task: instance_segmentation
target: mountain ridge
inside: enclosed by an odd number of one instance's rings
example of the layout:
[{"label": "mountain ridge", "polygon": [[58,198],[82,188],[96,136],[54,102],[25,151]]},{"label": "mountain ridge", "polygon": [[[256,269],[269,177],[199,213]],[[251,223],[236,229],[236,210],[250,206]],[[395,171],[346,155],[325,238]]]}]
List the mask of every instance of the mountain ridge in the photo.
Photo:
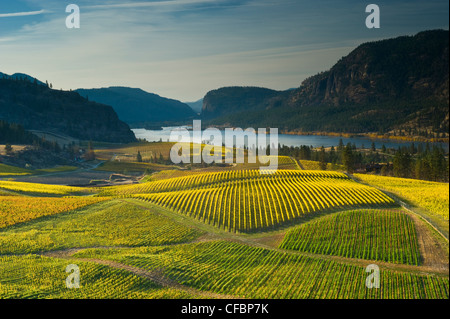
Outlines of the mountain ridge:
[{"label": "mountain ridge", "polygon": [[0,77],[0,119],[8,122],[22,125],[25,129],[45,131],[64,134],[78,139],[117,143],[137,141],[134,135],[128,125],[121,121],[111,106],[89,101],[72,91],[54,90],[47,86],[26,80]]},{"label": "mountain ridge", "polygon": [[[434,30],[421,32],[413,36],[405,36],[361,44],[348,55],[340,59],[331,69],[308,78],[304,80],[299,88],[261,97],[261,87],[250,92],[246,89],[248,97],[241,104],[236,97],[242,96],[243,88],[222,88],[208,92],[205,96],[202,117],[209,125],[227,125],[244,127],[250,125],[261,127],[277,127],[284,131],[299,132],[305,131],[312,132],[316,131],[358,133],[377,132],[404,132],[401,134],[443,134],[448,136],[448,34],[448,30]],[[233,103],[233,108],[223,107]]]},{"label": "mountain ridge", "polygon": [[151,123],[151,124],[160,123],[182,121],[195,117],[196,113],[186,104],[174,99],[162,97],[156,94],[147,92],[139,88],[134,88],[119,86],[112,86],[112,87],[92,89],[80,89],[74,90],[82,96],[94,101],[112,106],[117,113],[120,119],[133,127],[139,127],[140,124]]},{"label": "mountain ridge", "polygon": [[15,73],[11,75],[10,75],[0,72],[0,79],[7,79],[20,80],[24,80],[42,85],[46,85],[44,83],[36,78],[31,76],[27,74],[21,73]]}]

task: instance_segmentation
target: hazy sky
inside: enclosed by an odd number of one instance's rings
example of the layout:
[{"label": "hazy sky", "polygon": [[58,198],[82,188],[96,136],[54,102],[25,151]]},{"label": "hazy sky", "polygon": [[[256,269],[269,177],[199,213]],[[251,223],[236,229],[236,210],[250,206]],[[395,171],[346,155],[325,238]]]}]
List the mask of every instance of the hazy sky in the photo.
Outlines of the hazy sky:
[{"label": "hazy sky", "polygon": [[[416,1],[377,0],[365,1],[331,0],[327,1],[277,0],[190,0],[128,1],[124,0],[104,1],[71,0],[67,2],[59,0],[30,0],[12,1],[0,0],[0,72],[9,74],[22,72],[52,83],[54,88],[70,89],[115,86],[137,87],[160,95],[185,101],[199,100],[210,90],[225,86],[243,85],[268,87],[281,90],[296,87],[307,77],[328,69],[339,59],[363,42],[403,35],[411,35],[427,29],[449,28],[449,4],[447,0]],[[379,4],[381,12],[381,29],[367,29],[365,7],[371,3]],[[65,23],[67,15],[64,8],[71,3],[77,4],[81,11],[81,29],[67,29]]]}]

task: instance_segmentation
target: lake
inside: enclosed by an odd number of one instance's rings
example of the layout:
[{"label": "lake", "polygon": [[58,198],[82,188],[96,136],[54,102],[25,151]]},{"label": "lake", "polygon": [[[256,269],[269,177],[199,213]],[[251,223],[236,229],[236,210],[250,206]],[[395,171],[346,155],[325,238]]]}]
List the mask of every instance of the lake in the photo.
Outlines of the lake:
[{"label": "lake", "polygon": [[[349,142],[356,145],[359,149],[363,146],[366,148],[370,148],[373,141],[377,149],[381,148],[383,144],[388,148],[397,148],[403,145],[411,145],[411,142],[392,140],[371,139],[367,138],[359,137],[345,138],[347,137],[326,136],[304,135],[294,135],[278,134],[278,142],[280,145],[293,146],[299,146],[304,145],[316,147],[324,146],[325,147],[337,146],[339,144],[339,140],[342,139],[345,145]],[[171,133],[174,130],[178,130],[185,127],[163,127],[163,130],[157,130],[135,129],[132,130],[135,134],[137,138],[144,139],[150,142],[164,141],[177,142],[177,139],[170,139]],[[447,152],[449,148],[449,145],[445,143],[436,143],[443,146]],[[420,144],[424,145],[427,143],[414,142],[416,146]],[[221,130],[223,136],[225,137],[225,132]],[[187,142],[189,140],[183,139],[181,141]],[[191,136],[193,131],[189,131]],[[204,139],[207,141],[210,139]],[[225,142],[224,137],[223,140]]]}]

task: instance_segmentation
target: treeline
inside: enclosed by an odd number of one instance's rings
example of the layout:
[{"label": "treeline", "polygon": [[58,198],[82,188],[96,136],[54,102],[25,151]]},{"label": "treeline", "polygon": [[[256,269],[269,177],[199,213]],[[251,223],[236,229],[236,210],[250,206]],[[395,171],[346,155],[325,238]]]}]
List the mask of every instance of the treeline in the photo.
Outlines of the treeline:
[{"label": "treeline", "polygon": [[394,156],[392,170],[385,173],[398,177],[411,178],[441,182],[449,182],[449,160],[444,151],[441,147],[434,146],[431,148],[427,147],[424,151],[412,150],[406,147],[399,148]]},{"label": "treeline", "polygon": [[0,120],[0,144],[33,144],[33,142],[39,139],[37,136],[27,131],[20,125],[12,123],[11,124],[5,121]]},{"label": "treeline", "polygon": [[417,144],[412,143],[408,146],[399,147],[398,149],[389,149],[384,146],[377,150],[373,142],[370,148],[357,148],[355,144],[348,143],[346,146],[341,139],[338,146],[327,149],[323,147],[318,149],[311,146],[307,146],[289,147],[284,145],[279,147],[279,155],[291,156],[297,159],[319,161],[321,168],[326,169],[328,163],[343,165],[348,173],[352,173],[356,171],[363,172],[375,172],[381,175],[408,178],[412,178],[432,181],[445,182],[449,182],[449,158],[442,146]]},{"label": "treeline", "polygon": [[[50,142],[43,139],[35,135],[30,132],[25,130],[21,125],[0,120],[0,144],[5,144],[10,146],[12,144],[21,144],[32,145],[36,148],[41,148],[52,151],[58,152],[62,151],[60,147],[57,142]],[[8,148],[8,154],[13,156],[14,150]]]}]

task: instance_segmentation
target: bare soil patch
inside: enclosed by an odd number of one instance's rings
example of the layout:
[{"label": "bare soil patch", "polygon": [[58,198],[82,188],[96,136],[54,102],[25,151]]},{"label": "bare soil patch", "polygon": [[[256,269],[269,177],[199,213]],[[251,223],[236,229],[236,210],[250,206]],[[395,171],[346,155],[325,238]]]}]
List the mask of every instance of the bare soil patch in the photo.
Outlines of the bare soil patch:
[{"label": "bare soil patch", "polygon": [[442,240],[437,239],[439,235],[428,225],[419,217],[413,213],[407,212],[414,222],[417,234],[420,252],[422,257],[423,266],[432,268],[438,270],[449,270],[449,264],[448,247],[447,250],[443,247],[443,237]]}]

